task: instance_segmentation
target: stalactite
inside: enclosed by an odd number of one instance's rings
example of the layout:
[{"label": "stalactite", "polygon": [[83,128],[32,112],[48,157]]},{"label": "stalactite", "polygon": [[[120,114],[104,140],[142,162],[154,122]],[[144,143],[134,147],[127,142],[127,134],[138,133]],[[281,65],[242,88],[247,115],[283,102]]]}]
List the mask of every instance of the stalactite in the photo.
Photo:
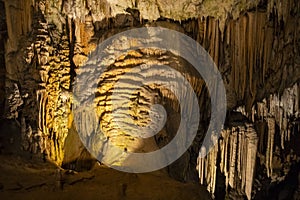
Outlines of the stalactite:
[{"label": "stalactite", "polygon": [[271,13],[276,14],[272,12],[274,12],[274,10],[277,11],[278,19],[279,20],[283,19],[283,22],[286,22],[288,18],[289,13],[287,12],[292,9],[291,8],[293,5],[294,7],[292,0],[285,0],[287,1],[279,0],[271,0],[273,1],[269,1],[268,6],[268,13]]},{"label": "stalactite", "polygon": [[269,118],[267,119],[268,127],[268,140],[267,147],[266,158],[266,162],[267,174],[269,177],[272,176],[272,167],[273,149],[274,140],[275,130],[275,122],[274,118]]},{"label": "stalactite", "polygon": [[238,150],[237,149],[237,136],[236,127],[233,127],[232,131],[233,135],[232,133],[230,144],[231,143],[230,147],[229,168],[229,185],[233,188],[235,188],[235,183],[236,169],[236,155]]},{"label": "stalactite", "polygon": [[254,122],[263,124],[265,120],[267,123],[267,141],[264,141],[264,126],[259,126],[262,128],[259,132],[262,134],[259,141],[259,153],[264,152],[264,145],[266,150],[265,155],[261,158],[261,162],[266,166],[267,172],[267,176],[276,178],[279,174],[274,174],[273,171],[274,166],[272,166],[273,160],[274,155],[273,155],[275,144],[274,135],[275,137],[275,126],[279,126],[279,131],[277,134],[279,134],[280,141],[277,145],[281,147],[281,151],[285,149],[286,144],[290,142],[291,134],[292,120],[300,118],[299,109],[299,83],[295,83],[292,87],[286,89],[280,94],[276,93],[271,95],[267,98],[263,99],[262,101],[255,104],[252,109],[252,113],[247,113],[244,107],[237,108],[237,111],[241,112],[251,120]]},{"label": "stalactite", "polygon": [[204,179],[206,176],[205,170],[206,172],[205,159],[206,151],[205,147],[202,147],[200,151],[200,154],[198,158],[198,163],[199,163],[198,167],[198,171],[200,180],[200,184],[204,184],[204,180],[206,179]]},{"label": "stalactite", "polygon": [[255,46],[254,42],[256,41],[256,29],[257,31],[256,15],[253,13],[248,13],[248,22],[249,26],[251,26],[254,28],[248,28],[249,32],[248,33],[248,61],[247,61],[249,69],[249,80],[250,91],[252,91],[253,70],[254,68],[256,58],[255,57]]},{"label": "stalactite", "polygon": [[257,148],[258,140],[256,132],[253,127],[249,124],[247,124],[247,129],[246,129],[248,134],[247,137],[250,138],[246,141],[246,145],[244,147],[245,151],[244,151],[247,155],[246,160],[247,161],[243,163],[246,163],[246,173],[244,173],[244,178],[246,179],[245,188],[245,192],[248,199],[252,199],[251,198],[252,187],[254,179],[254,174],[256,162]]},{"label": "stalactite", "polygon": [[280,129],[281,141],[281,146],[283,150],[285,141],[289,141],[288,133],[289,125],[288,123],[289,119],[299,117],[299,106],[297,105],[299,100],[299,84],[295,84],[293,87],[289,88],[286,89],[281,96],[277,94],[270,95],[270,96],[269,100],[263,100],[263,102],[257,104],[258,106],[257,116],[262,119],[267,117],[266,113],[269,113],[269,115],[275,118],[276,124],[279,124],[278,125]]},{"label": "stalactite", "polygon": [[[241,58],[240,58],[242,62],[240,66],[242,68],[240,77],[242,77],[241,82],[241,86],[242,90],[241,92],[242,96],[240,97],[244,98],[246,88],[247,84],[247,69],[249,66],[248,67],[247,56],[248,58],[247,53],[248,46],[247,39],[249,40],[249,38],[247,36],[247,30],[248,20],[245,16],[244,18],[243,16],[242,21],[240,24],[241,35],[242,41],[241,40],[242,46],[240,47],[241,49]],[[249,75],[250,73],[250,88],[251,86],[251,71],[250,69]],[[251,67],[249,68],[251,69]]]},{"label": "stalactite", "polygon": [[[200,180],[202,180],[205,178],[208,184],[208,189],[212,194],[215,190],[216,178],[216,171],[219,166],[221,172],[225,175],[226,188],[230,187],[242,193],[246,194],[247,198],[251,199],[252,186],[254,178],[254,169],[256,158],[258,139],[256,132],[252,124],[244,124],[236,125],[222,131],[221,136],[222,136],[219,142],[220,149],[218,149],[218,145],[207,155],[206,159],[201,159],[200,157],[198,161],[199,169],[204,166],[207,171],[207,175],[204,174],[204,178],[199,175]],[[216,162],[219,150],[221,154],[220,164]],[[204,165],[201,161],[205,161]],[[226,164],[229,163],[229,166]],[[201,182],[203,185],[203,181]]]},{"label": "stalactite", "polygon": [[267,174],[269,177],[272,176],[273,168],[272,169],[273,157],[273,148],[274,144],[275,126],[275,120],[273,118],[269,118],[267,121],[268,125],[268,143],[266,155],[266,162]]},{"label": "stalactite", "polygon": [[[243,144],[243,140],[242,135],[244,135],[244,127],[241,127],[239,130],[239,134],[237,134],[238,145],[237,150],[238,148],[237,155],[237,164],[236,169],[237,167],[237,177],[240,179],[242,179],[241,175],[242,169],[241,170],[242,160],[242,154],[244,153],[243,148],[244,147]],[[240,150],[242,151],[239,151]]]},{"label": "stalactite", "polygon": [[224,174],[226,177],[226,189],[228,188],[229,182],[229,178],[228,180],[229,174],[228,176],[229,168],[228,163],[229,165],[228,158],[229,158],[228,151],[230,143],[229,141],[230,137],[229,138],[230,134],[230,130],[224,130],[226,131],[225,134],[222,135],[223,138],[225,138],[225,142],[223,146],[226,146],[224,147],[225,155],[223,160],[222,160],[224,164],[224,168],[223,170]]},{"label": "stalactite", "polygon": [[[207,160],[208,161],[207,166],[209,168],[205,169],[207,170],[207,175],[206,180],[208,183],[208,191],[212,193],[213,194],[215,192],[217,171],[217,162],[218,145],[215,145],[213,149],[210,152],[207,157],[208,157]],[[205,163],[204,165],[206,166]]]}]

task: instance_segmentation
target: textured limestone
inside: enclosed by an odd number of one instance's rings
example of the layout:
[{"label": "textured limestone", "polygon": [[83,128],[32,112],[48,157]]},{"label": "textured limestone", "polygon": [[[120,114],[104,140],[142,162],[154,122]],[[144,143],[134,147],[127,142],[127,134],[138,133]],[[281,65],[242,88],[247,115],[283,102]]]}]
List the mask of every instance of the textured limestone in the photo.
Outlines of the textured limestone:
[{"label": "textured limestone", "polygon": [[[142,127],[148,126],[149,120],[149,114],[150,106],[154,103],[159,103],[165,106],[169,106],[170,110],[174,110],[175,113],[179,113],[180,108],[174,95],[167,89],[152,83],[142,87],[138,86],[145,84],[142,77],[131,75],[131,73],[125,73],[142,64],[144,71],[148,71],[145,77],[155,76],[156,78],[160,76],[162,81],[167,77],[166,81],[171,82],[176,85],[178,79],[177,75],[168,77],[157,69],[153,67],[147,68],[147,65],[167,65],[181,71],[194,89],[200,95],[203,88],[203,81],[195,76],[191,71],[192,67],[183,60],[169,52],[156,49],[147,48],[136,51],[132,50],[125,54],[115,59],[116,62],[107,64],[108,70],[102,73],[99,79],[98,87],[94,101],[99,121],[101,121],[99,129],[96,122],[91,120],[94,115],[93,111],[88,111],[85,109],[81,109],[81,105],[93,98],[95,91],[85,90],[81,93],[76,93],[76,98],[81,104],[75,106],[77,127],[84,139],[90,138],[93,148],[94,153],[99,151],[95,148],[105,149],[104,145],[107,140],[116,146],[129,152],[146,152],[153,151],[158,149],[155,138],[151,137],[147,139],[137,138],[130,135],[131,132],[138,133]],[[129,48],[132,41],[123,37],[122,42],[117,40],[104,51],[110,52],[103,60],[114,57],[120,51]],[[76,70],[79,79],[92,80],[96,78],[97,68],[89,67],[86,67]],[[114,104],[122,103],[121,98],[112,100],[113,92],[125,98],[129,97],[132,101],[128,106],[128,118],[125,110],[121,107],[114,108]],[[166,140],[171,140],[172,136],[176,134],[177,130],[171,131],[168,128],[164,138],[162,135],[162,140],[167,143]],[[92,83],[82,82],[76,82],[76,89],[92,87]],[[184,89],[179,90],[178,97],[188,99],[189,97]],[[122,81],[122,91],[116,90],[116,85],[118,81]],[[122,156],[121,160],[113,161],[109,161],[120,164],[127,158]],[[100,128],[104,135],[99,139],[93,138],[99,134]],[[174,117],[170,117],[169,120],[173,127],[176,123]],[[156,123],[151,125],[150,130],[157,130]],[[104,157],[111,156],[106,152],[101,152]],[[188,110],[186,114],[193,115],[193,110]],[[141,127],[135,130],[133,123]],[[119,113],[113,116],[112,111]],[[187,138],[182,138],[183,144]],[[149,134],[146,130],[143,134]],[[118,127],[121,125],[127,128]],[[129,119],[124,122],[124,118]],[[134,121],[129,121],[131,117]]]},{"label": "textured limestone", "polygon": [[[8,88],[6,94],[6,108],[12,117],[21,119],[21,124],[23,143],[23,148],[28,151],[48,157],[60,165],[63,159],[63,155],[64,141],[68,133],[68,116],[70,112],[70,96],[68,92],[70,85],[70,75],[69,44],[66,35],[62,32],[51,29],[53,22],[46,22],[42,14],[42,10],[43,6],[42,2],[36,3],[29,1],[6,1],[6,15],[8,27],[8,39],[6,45],[6,87]],[[26,37],[29,32],[30,36],[28,40],[20,40]],[[19,105],[23,105],[23,109],[18,109]],[[36,9],[33,16],[31,9]],[[24,45],[18,50],[20,44]],[[9,80],[19,80],[13,82]],[[33,26],[33,32],[30,31]]]},{"label": "textured limestone", "polygon": [[20,93],[18,85],[15,83],[11,83],[8,85],[12,86],[5,89],[7,90],[6,93],[7,94],[6,101],[6,105],[5,118],[11,119],[15,119],[19,117],[18,115],[18,111],[19,107],[23,105],[24,102]]},{"label": "textured limestone", "polygon": [[[279,162],[277,150],[287,148],[288,153],[295,154],[286,146],[291,146],[293,135],[299,113],[299,86],[284,90],[299,81],[300,74],[299,31],[299,0],[272,0],[264,2],[247,0],[239,1],[228,0],[224,1],[205,0],[201,1],[125,1],[65,0],[47,1],[5,0],[5,6],[7,29],[7,40],[5,40],[6,85],[8,89],[6,95],[6,107],[11,118],[16,118],[21,126],[24,150],[42,154],[60,165],[63,161],[65,153],[64,144],[71,129],[72,121],[70,110],[73,100],[71,92],[71,84],[73,76],[80,73],[80,67],[84,65],[90,52],[94,50],[96,45],[111,36],[125,29],[138,26],[162,26],[180,31],[194,38],[209,52],[219,69],[226,85],[228,104],[228,111],[243,105],[242,112],[252,121],[258,134],[258,150],[261,162],[265,164],[269,176],[278,177],[277,170],[287,167]],[[201,183],[208,182],[210,191],[219,190],[216,184],[218,171],[216,155],[230,146],[232,152],[223,158],[230,159],[232,165],[240,170],[240,175],[236,175],[231,168],[222,161],[220,167],[227,176],[227,185],[250,197],[253,172],[240,163],[248,161],[247,167],[253,166],[254,145],[256,140],[255,135],[243,125],[245,130],[231,130],[228,134],[232,141],[223,143],[209,154],[209,167],[205,165],[206,161],[202,159],[199,170]],[[205,132],[206,116],[201,122],[201,128],[193,146],[177,165],[171,166],[169,172],[181,180],[196,180],[187,176],[195,177],[195,167],[201,141]],[[122,59],[113,62],[113,68],[126,68],[131,65],[149,61],[146,52],[130,52]],[[170,123],[151,143],[150,150],[160,147],[170,141],[175,128]],[[105,96],[99,98],[99,109],[110,103],[104,97],[109,98],[109,83],[102,83],[108,87],[99,88]],[[203,82],[190,78],[198,95],[204,93]],[[139,112],[147,110],[148,101],[139,102],[134,114],[140,117]],[[253,147],[249,153],[245,153],[236,141],[244,141]],[[202,95],[200,99],[201,110],[210,106]],[[169,102],[176,115],[177,102],[167,94],[168,98],[174,100]],[[76,154],[86,154],[81,143],[77,141],[80,150]],[[76,156],[69,154],[65,162],[76,160]],[[154,60],[163,57],[163,55],[150,54]],[[283,157],[287,160],[295,160],[293,155]],[[278,144],[276,130],[279,126],[280,131]],[[149,22],[159,18],[161,22]],[[87,113],[82,119],[90,119]],[[107,113],[100,109],[98,114]],[[251,138],[243,138],[249,133]],[[171,63],[168,57],[165,63]],[[146,124],[146,117],[141,116]],[[109,122],[105,115],[103,120]],[[144,148],[139,142],[140,150]],[[125,148],[124,141],[120,146]],[[131,141],[132,146],[137,145]],[[145,91],[144,96],[149,95]]]}]

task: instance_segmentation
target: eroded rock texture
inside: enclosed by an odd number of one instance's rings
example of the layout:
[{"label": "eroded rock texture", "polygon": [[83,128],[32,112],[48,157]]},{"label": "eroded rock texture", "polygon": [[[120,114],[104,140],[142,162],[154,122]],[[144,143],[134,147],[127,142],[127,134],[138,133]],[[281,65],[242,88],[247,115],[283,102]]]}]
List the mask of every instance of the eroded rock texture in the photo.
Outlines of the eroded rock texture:
[{"label": "eroded rock texture", "polygon": [[[156,90],[157,99],[152,99],[151,93],[157,88],[150,87],[132,96],[132,117],[141,124],[147,123],[147,110],[154,101],[166,103],[169,117],[166,125],[158,135],[146,142],[136,141],[125,133],[115,134],[113,125],[109,116],[110,110],[110,89],[121,74],[134,66],[151,62],[169,65],[184,74],[198,95],[200,110],[206,112],[201,117],[197,136],[189,150],[167,170],[170,176],[182,181],[201,181],[217,199],[227,195],[232,198],[251,197],[259,194],[265,180],[275,183],[284,182],[292,168],[293,162],[297,163],[300,152],[297,148],[299,128],[300,30],[300,3],[296,0],[273,0],[263,1],[245,0],[235,1],[231,0],[221,1],[202,0],[196,1],[156,1],[68,0],[64,1],[58,0],[6,0],[0,2],[0,48],[5,50],[0,53],[0,103],[0,112],[2,116],[19,127],[22,139],[21,143],[24,150],[69,168],[80,170],[92,167],[84,162],[93,160],[82,144],[78,136],[71,109],[76,100],[72,93],[74,78],[83,73],[82,68],[88,60],[88,55],[94,51],[97,45],[116,33],[136,27],[151,26],[160,26],[185,33],[201,44],[209,53],[215,62],[221,73],[226,87],[228,113],[227,122],[218,143],[206,158],[199,158],[197,163],[198,154],[207,150],[200,148],[210,116],[209,96],[202,79],[193,75],[188,63],[176,56],[162,50],[144,49],[130,52],[112,62],[110,70],[103,75],[105,81],[99,83],[95,102],[98,116],[110,139],[115,140],[117,146],[130,151],[150,151],[166,145],[175,135],[178,122],[178,102],[168,91]],[[82,115],[82,124],[87,123],[88,115]],[[4,124],[3,129],[8,129]]]},{"label": "eroded rock texture", "polygon": [[[8,87],[6,94],[6,107],[9,111],[6,117],[19,120],[22,128],[23,148],[27,151],[38,154],[42,154],[61,165],[63,158],[63,153],[64,141],[68,132],[68,115],[70,111],[69,91],[70,83],[69,43],[66,30],[62,31],[55,25],[45,19],[41,3],[32,4],[28,1],[10,1],[5,3],[7,8],[6,13],[8,28],[8,40],[6,43],[6,87]],[[24,107],[20,113],[20,106]]]}]

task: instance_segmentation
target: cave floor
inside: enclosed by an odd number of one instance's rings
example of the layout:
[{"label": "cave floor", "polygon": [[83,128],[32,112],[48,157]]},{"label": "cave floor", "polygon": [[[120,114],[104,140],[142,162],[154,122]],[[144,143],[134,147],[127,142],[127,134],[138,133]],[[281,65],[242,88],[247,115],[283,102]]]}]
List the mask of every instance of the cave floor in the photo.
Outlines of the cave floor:
[{"label": "cave floor", "polygon": [[164,173],[160,171],[144,174],[132,174],[120,172],[98,164],[95,164],[92,170],[84,172],[77,172],[68,170],[58,169],[53,163],[28,160],[20,157],[5,155],[0,155],[0,199],[105,199],[109,200],[116,199],[144,199],[142,200],[153,199],[210,199],[208,192],[201,186],[195,183],[182,183],[170,178]]}]

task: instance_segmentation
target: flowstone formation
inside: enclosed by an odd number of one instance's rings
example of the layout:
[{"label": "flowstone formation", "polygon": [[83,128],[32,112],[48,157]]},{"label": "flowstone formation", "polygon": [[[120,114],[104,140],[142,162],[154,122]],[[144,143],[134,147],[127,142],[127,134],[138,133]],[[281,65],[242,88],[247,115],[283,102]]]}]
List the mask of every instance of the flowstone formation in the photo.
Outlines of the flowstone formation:
[{"label": "flowstone formation", "polygon": [[[147,111],[153,102],[159,102],[166,106],[168,117],[165,127],[153,138],[145,142],[136,140],[125,133],[115,135],[113,124],[109,115],[111,111],[110,90],[122,73],[135,66],[150,63],[166,64],[183,74],[192,85],[198,97],[201,116],[197,135],[192,145],[184,155],[165,170],[171,177],[181,181],[195,181],[205,185],[216,199],[229,198],[273,198],[272,191],[278,196],[287,193],[285,189],[279,190],[276,186],[287,185],[293,171],[298,176],[297,165],[300,156],[299,141],[299,125],[300,35],[300,3],[296,0],[205,0],[153,1],[137,0],[133,1],[95,0],[1,0],[0,5],[0,50],[0,78],[0,112],[2,116],[0,142],[0,152],[16,144],[18,150],[29,152],[40,159],[49,160],[59,166],[71,169],[82,170],[90,169],[95,161],[85,148],[79,138],[72,109],[77,97],[73,95],[73,84],[76,76],[86,73],[87,77],[92,76],[82,68],[89,61],[89,56],[101,42],[120,32],[137,27],[159,26],[178,31],[191,37],[204,47],[211,56],[222,75],[226,89],[228,114],[224,128],[215,148],[204,158],[198,156],[207,149],[200,149],[210,118],[210,98],[204,82],[200,76],[196,76],[189,63],[179,57],[161,49],[144,49],[128,52],[112,62],[110,69],[102,77],[104,81],[98,84],[95,105],[99,119],[108,136],[118,146],[129,151],[145,152],[161,148],[174,138],[179,122],[178,102],[170,92],[153,87],[149,87],[132,96],[131,114],[134,120],[144,126],[147,122]],[[298,179],[288,193],[297,196]],[[82,126],[88,126],[88,116],[82,113]],[[13,130],[14,134],[8,136],[9,130]],[[153,92],[157,94],[155,99],[151,96]]]}]

